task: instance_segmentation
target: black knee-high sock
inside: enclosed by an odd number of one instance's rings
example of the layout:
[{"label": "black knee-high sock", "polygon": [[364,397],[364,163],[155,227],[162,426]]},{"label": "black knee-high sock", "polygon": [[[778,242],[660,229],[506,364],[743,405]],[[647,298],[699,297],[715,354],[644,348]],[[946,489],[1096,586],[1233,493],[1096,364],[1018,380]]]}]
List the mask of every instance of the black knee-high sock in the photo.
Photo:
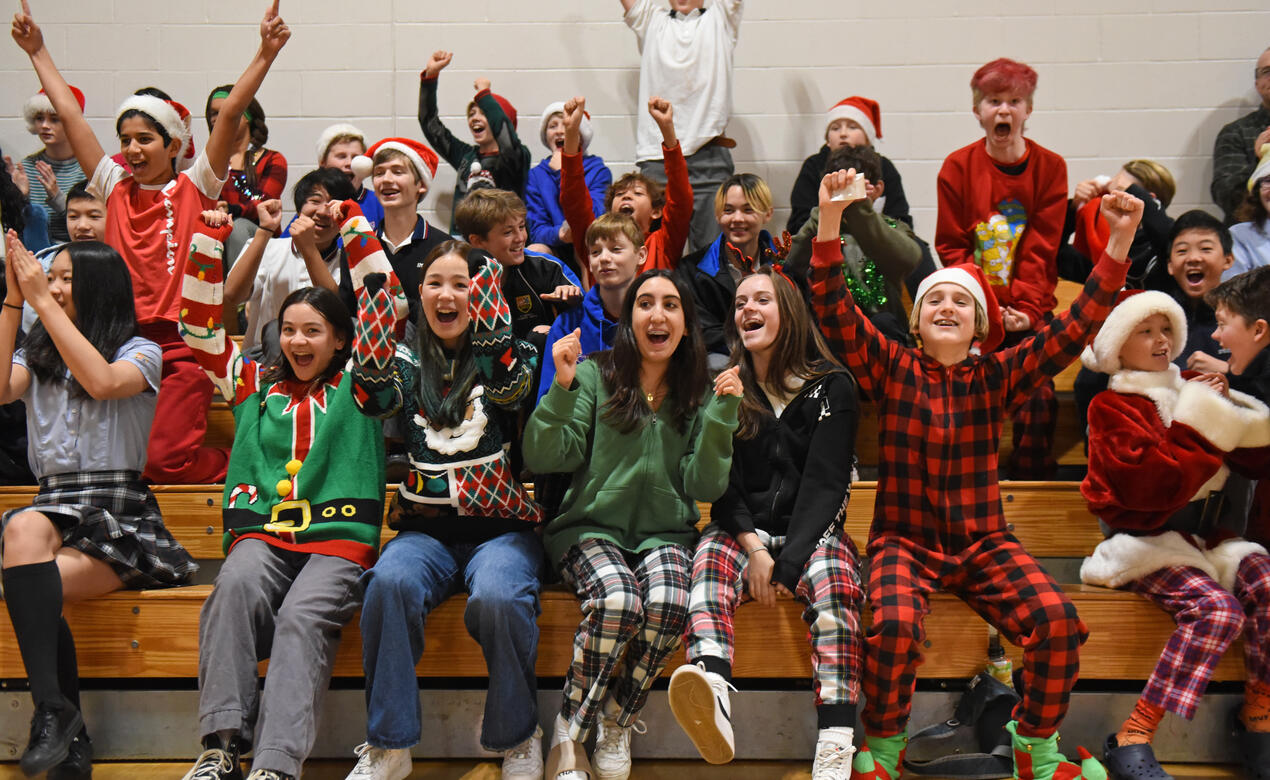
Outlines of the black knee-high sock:
[{"label": "black knee-high sock", "polygon": [[78,668],[75,643],[69,626],[64,617],[60,621],[58,636],[58,651],[57,676],[61,694],[78,709],[80,708]]},{"label": "black knee-high sock", "polygon": [[58,635],[61,622],[62,588],[59,571],[55,561],[4,568],[0,578],[3,583],[5,600],[27,674],[33,700],[36,705],[58,706],[63,703],[58,680]]}]

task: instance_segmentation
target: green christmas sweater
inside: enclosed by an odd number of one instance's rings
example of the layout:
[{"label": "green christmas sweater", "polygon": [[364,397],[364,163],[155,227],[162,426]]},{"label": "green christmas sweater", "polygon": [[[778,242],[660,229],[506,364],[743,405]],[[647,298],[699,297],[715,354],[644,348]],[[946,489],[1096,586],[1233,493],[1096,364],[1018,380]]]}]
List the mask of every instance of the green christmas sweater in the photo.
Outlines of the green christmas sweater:
[{"label": "green christmas sweater", "polygon": [[[236,430],[223,496],[224,547],[226,554],[239,539],[256,538],[283,549],[336,556],[369,568],[377,557],[382,518],[385,476],[382,423],[359,412],[347,366],[322,384],[265,380],[265,369],[241,353],[223,328],[223,240],[228,230],[200,226],[194,235],[184,273],[180,319],[181,334],[216,387],[233,408]],[[345,201],[341,232],[362,317],[377,317],[399,324],[407,311],[406,299],[370,226],[354,201]],[[360,326],[352,349],[373,354],[377,345],[368,343]]]}]

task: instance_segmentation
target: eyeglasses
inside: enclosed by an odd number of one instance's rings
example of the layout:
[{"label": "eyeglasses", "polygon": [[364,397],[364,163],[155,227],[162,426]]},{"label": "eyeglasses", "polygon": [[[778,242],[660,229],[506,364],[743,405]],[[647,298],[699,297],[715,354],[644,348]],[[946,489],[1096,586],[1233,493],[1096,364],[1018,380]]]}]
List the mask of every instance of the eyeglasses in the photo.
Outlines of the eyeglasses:
[{"label": "eyeglasses", "polygon": [[1254,74],[1256,79],[1270,78],[1270,66],[1254,69]]},{"label": "eyeglasses", "polygon": [[1261,179],[1257,183],[1257,187],[1262,193],[1266,193],[1270,192],[1270,176],[1266,176]]}]

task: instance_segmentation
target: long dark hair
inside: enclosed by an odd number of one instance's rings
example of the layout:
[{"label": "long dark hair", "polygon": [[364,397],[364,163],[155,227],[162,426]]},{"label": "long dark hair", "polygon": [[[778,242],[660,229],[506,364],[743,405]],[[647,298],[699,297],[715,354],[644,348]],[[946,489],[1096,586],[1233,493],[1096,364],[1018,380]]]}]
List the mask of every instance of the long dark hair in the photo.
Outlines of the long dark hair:
[{"label": "long dark hair", "polygon": [[[291,305],[308,304],[323,317],[334,331],[336,336],[344,340],[343,346],[336,350],[329,364],[314,381],[328,382],[345,367],[351,355],[353,337],[352,318],[346,306],[337,294],[325,288],[307,287],[295,290],[284,299],[279,309],[276,321],[280,334],[286,311]],[[263,379],[268,382],[288,381],[299,382],[289,361],[281,352],[263,372]]]},{"label": "long dark hair", "polygon": [[[139,333],[136,317],[131,276],[126,263],[117,251],[102,241],[69,242],[62,251],[69,255],[72,269],[72,285],[71,296],[75,311],[75,325],[94,348],[108,361],[112,361],[121,347]],[[67,381],[67,365],[41,321],[36,323],[25,343],[27,367],[42,383],[57,383]],[[71,394],[83,398],[87,394],[78,381],[71,377]]]},{"label": "long dark hair", "polygon": [[833,356],[811,316],[801,295],[788,279],[769,265],[758,269],[754,274],[768,277],[772,284],[780,320],[778,333],[773,343],[766,376],[756,377],[751,354],[740,339],[733,315],[726,318],[725,331],[731,348],[730,365],[741,365],[740,376],[745,390],[738,413],[739,426],[735,435],[741,439],[751,439],[757,434],[764,418],[772,418],[772,411],[761,402],[760,382],[787,396],[796,392],[791,380],[795,378],[810,382],[842,367]]},{"label": "long dark hair", "polygon": [[709,384],[704,343],[691,291],[684,282],[666,269],[653,269],[640,274],[625,292],[619,323],[614,332],[612,349],[594,355],[609,399],[604,405],[603,420],[623,434],[632,432],[654,413],[644,396],[640,381],[642,358],[633,328],[633,311],[639,291],[646,282],[654,278],[665,278],[673,283],[680,298],[684,320],[684,333],[672,356],[666,375],[670,385],[666,401],[674,404],[674,425],[681,432],[686,431],[698,408]]},{"label": "long dark hair", "polygon": [[1260,195],[1260,187],[1270,176],[1264,176],[1254,182],[1251,190],[1238,208],[1235,217],[1238,222],[1252,222],[1258,231],[1263,235],[1267,234],[1268,221],[1270,214],[1267,210]]},{"label": "long dark hair", "polygon": [[[24,210],[27,204],[27,199],[13,181],[5,164],[0,163],[0,214],[3,218],[0,222],[5,230],[12,229],[21,236],[25,228]],[[15,160],[13,165],[18,166],[22,164],[21,160]],[[3,160],[3,153],[0,149],[0,160]]]},{"label": "long dark hair", "polygon": [[[257,149],[263,152],[269,136],[265,114],[259,102],[253,97],[245,110],[245,115],[248,119],[250,142],[243,164],[243,171],[247,184],[254,189],[258,182],[258,173],[255,166],[252,152]],[[235,85],[227,84],[216,87],[210,91],[205,104],[204,117],[210,134],[212,127],[212,122],[209,116],[212,102],[218,93],[230,93]]]},{"label": "long dark hair", "polygon": [[[429,326],[425,315],[421,310],[416,331],[416,350],[419,362],[418,402],[426,417],[435,427],[451,428],[460,424],[466,417],[469,395],[477,379],[477,365],[471,346],[471,323],[461,343],[452,356],[447,355],[444,346]],[[485,262],[497,262],[464,241],[450,239],[435,247],[419,266],[418,275],[421,284],[431,265],[442,257],[457,256],[466,260],[469,276],[474,276]]]}]

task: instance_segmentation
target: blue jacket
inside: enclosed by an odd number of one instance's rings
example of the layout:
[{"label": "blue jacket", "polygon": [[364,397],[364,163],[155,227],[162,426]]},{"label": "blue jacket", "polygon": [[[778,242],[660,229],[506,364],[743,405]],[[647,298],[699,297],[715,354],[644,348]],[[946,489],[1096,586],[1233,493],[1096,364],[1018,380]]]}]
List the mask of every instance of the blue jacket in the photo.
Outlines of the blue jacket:
[{"label": "blue jacket", "polygon": [[[560,203],[560,172],[551,169],[549,156],[529,171],[525,192],[529,241],[555,247],[564,243],[559,240],[559,230],[565,219]],[[586,154],[583,159],[584,175],[587,187],[591,194],[593,213],[597,217],[604,213],[606,192],[612,181],[612,174],[599,156]]]},{"label": "blue jacket", "polygon": [[541,377],[537,397],[538,401],[546,394],[554,380],[556,370],[552,356],[552,349],[555,342],[578,328],[582,329],[580,339],[583,356],[611,348],[613,335],[618,322],[606,318],[597,287],[593,287],[584,296],[581,305],[567,311],[557,317],[547,335],[541,361]]}]

